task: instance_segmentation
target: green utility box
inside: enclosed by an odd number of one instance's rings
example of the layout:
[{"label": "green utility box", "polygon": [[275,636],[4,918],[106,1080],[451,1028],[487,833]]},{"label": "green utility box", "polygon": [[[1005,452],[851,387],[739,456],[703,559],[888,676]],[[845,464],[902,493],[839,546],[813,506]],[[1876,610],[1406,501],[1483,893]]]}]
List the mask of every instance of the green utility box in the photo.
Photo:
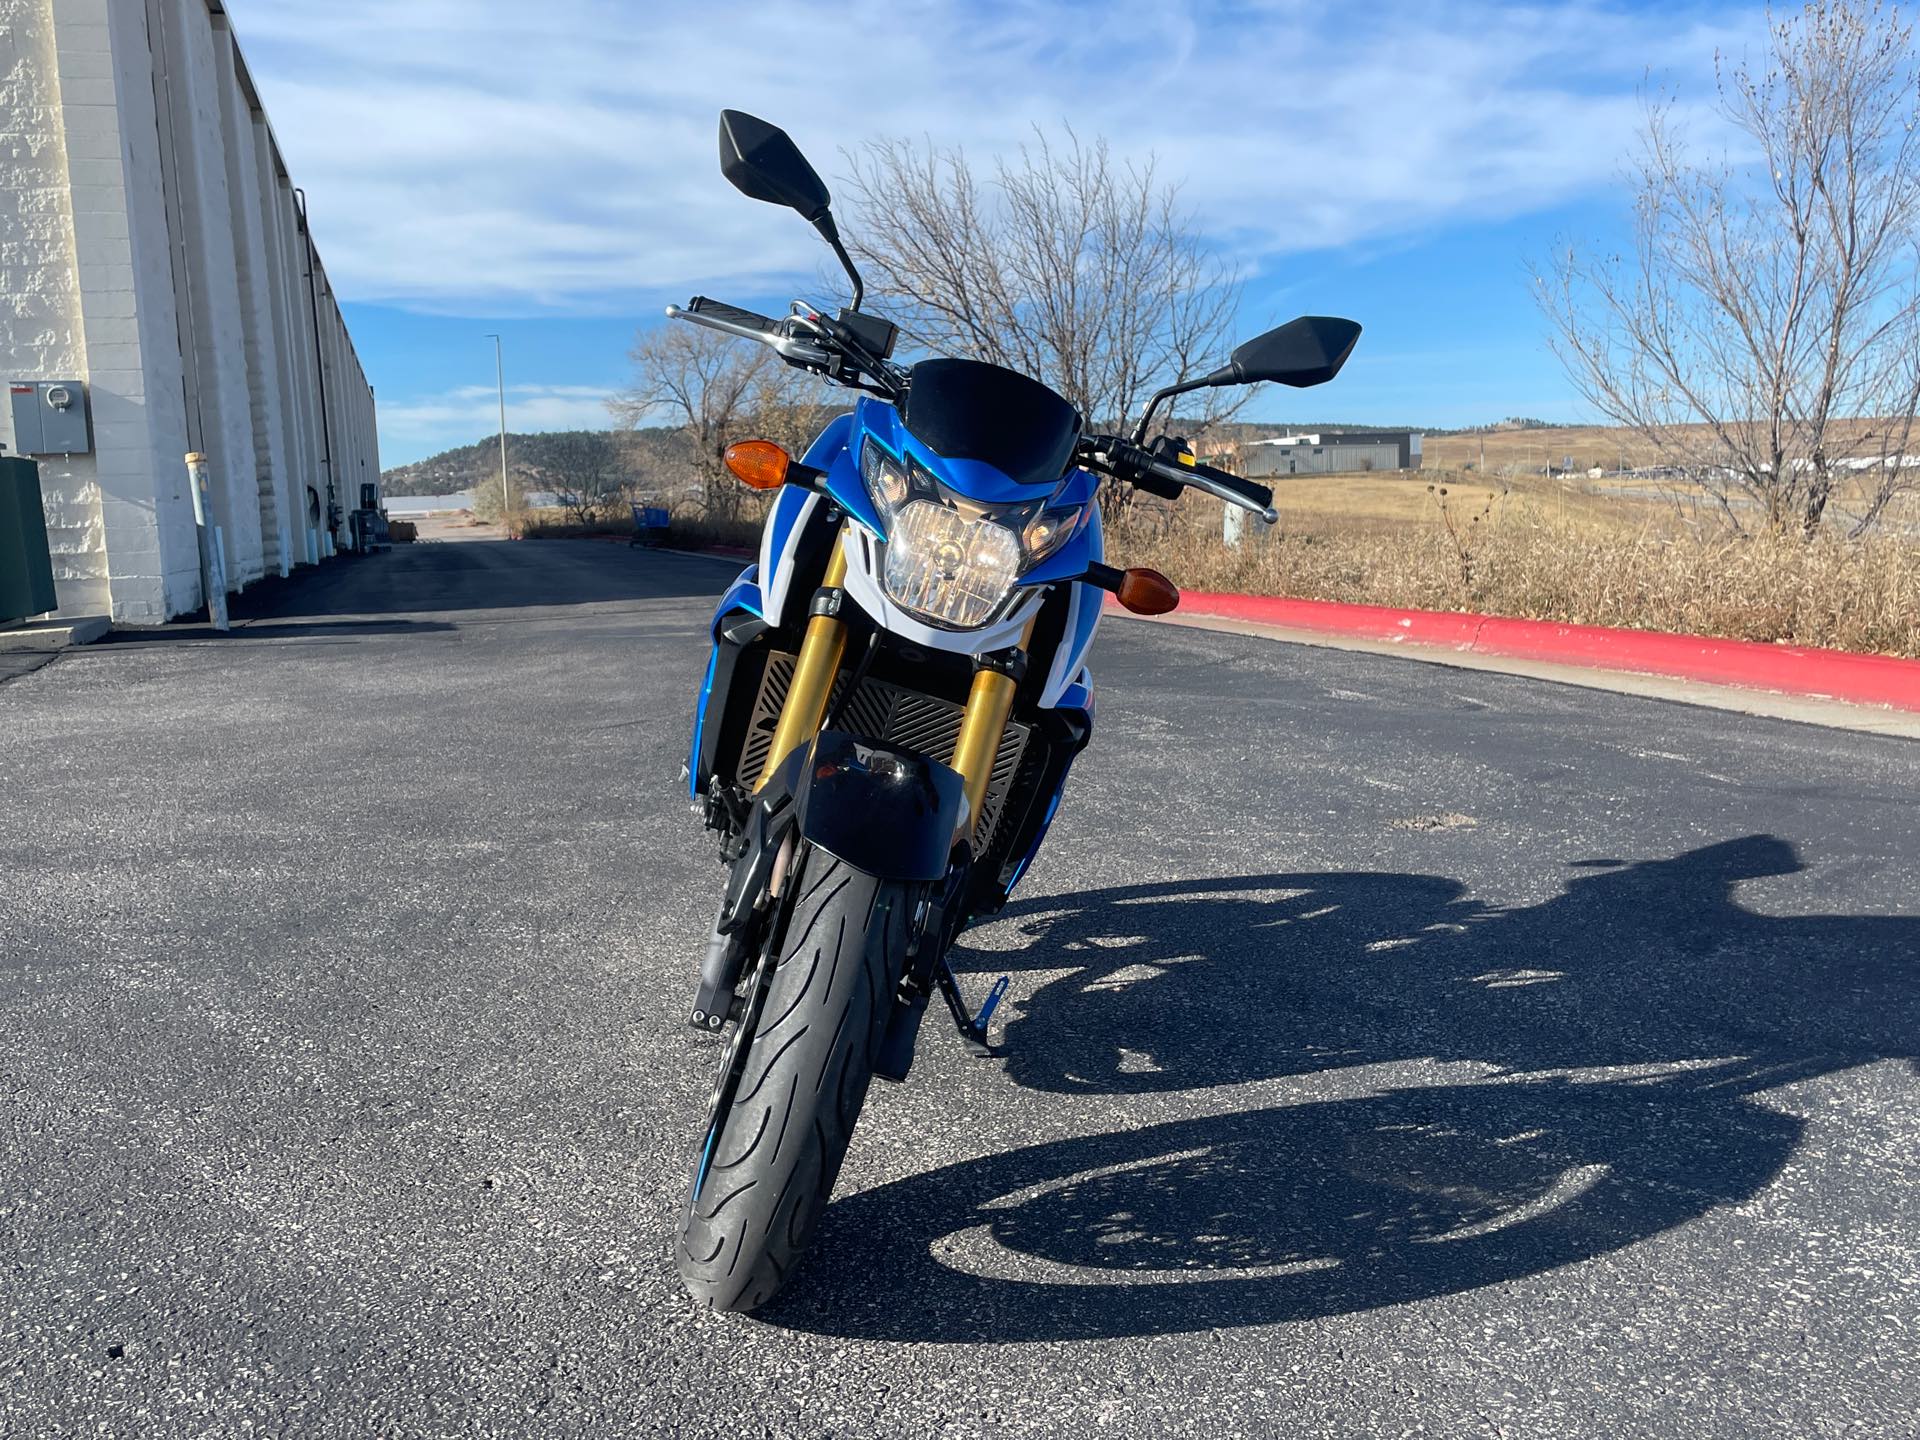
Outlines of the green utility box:
[{"label": "green utility box", "polygon": [[0,625],[57,609],[50,553],[43,512],[37,465],[24,458],[0,456]]}]

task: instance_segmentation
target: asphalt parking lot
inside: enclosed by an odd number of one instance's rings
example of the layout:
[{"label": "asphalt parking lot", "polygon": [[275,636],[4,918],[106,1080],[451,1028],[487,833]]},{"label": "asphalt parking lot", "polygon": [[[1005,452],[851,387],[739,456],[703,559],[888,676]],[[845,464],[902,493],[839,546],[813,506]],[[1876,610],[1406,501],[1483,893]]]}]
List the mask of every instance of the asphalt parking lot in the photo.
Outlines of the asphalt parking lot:
[{"label": "asphalt parking lot", "polygon": [[966,942],[970,984],[1011,972],[1002,1058],[973,1061],[930,1021],[911,1082],[876,1088],[813,1258],[776,1308],[754,1320],[697,1313],[680,1291],[669,1251],[715,1051],[680,1022],[720,872],[678,786],[708,607],[730,572],[715,561],[585,542],[405,546],[246,596],[229,637],[185,627],[121,638],[0,679],[0,1228],[6,1254],[0,1432],[8,1435],[1549,1436],[1911,1436],[1920,1373],[1920,744],[1260,639],[1115,621],[1096,646],[1100,723],[1045,853],[1007,914]]}]

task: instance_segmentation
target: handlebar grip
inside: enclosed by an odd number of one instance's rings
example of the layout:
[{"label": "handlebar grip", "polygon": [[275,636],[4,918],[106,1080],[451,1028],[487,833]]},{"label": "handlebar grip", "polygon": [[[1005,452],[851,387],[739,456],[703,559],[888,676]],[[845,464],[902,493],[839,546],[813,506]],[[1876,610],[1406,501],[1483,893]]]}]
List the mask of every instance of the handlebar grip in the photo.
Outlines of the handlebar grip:
[{"label": "handlebar grip", "polygon": [[1270,524],[1275,522],[1271,489],[1220,469],[1192,461],[1191,455],[1181,448],[1179,462],[1166,457],[1175,453],[1172,447],[1159,442],[1152,451],[1136,445],[1120,436],[1096,435],[1085,441],[1086,452],[1108,473],[1147,492],[1170,499],[1177,498],[1183,489],[1191,486],[1232,504],[1239,504],[1258,513]]},{"label": "handlebar grip", "polygon": [[702,296],[695,296],[685,307],[687,313],[722,321],[738,326],[763,331],[770,334],[779,333],[779,322],[766,316]]}]

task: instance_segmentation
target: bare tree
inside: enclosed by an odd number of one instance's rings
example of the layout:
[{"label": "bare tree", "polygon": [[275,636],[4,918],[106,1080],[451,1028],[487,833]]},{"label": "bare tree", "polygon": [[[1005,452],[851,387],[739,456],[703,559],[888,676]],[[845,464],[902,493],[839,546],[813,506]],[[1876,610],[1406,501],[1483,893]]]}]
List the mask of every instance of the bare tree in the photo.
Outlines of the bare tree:
[{"label": "bare tree", "polygon": [[628,489],[630,477],[629,467],[616,435],[605,431],[573,431],[548,435],[542,447],[544,465],[540,478],[569,516],[581,523],[592,523],[612,512]]},{"label": "bare tree", "polygon": [[[1117,422],[1135,413],[1153,389],[1214,367],[1227,351],[1240,293],[1236,274],[1203,244],[1172,188],[1161,183],[1151,160],[1136,166],[1115,163],[1104,140],[1084,143],[1069,130],[1059,144],[1040,134],[1016,156],[995,161],[990,179],[983,182],[964,153],[898,139],[872,142],[850,156],[849,200],[858,217],[848,228],[850,247],[873,289],[905,325],[943,350],[1011,367],[1053,386],[1094,422]],[[1220,418],[1246,397],[1209,390],[1205,418]]]},{"label": "bare tree", "polygon": [[634,384],[609,403],[617,422],[630,429],[662,419],[684,431],[691,453],[704,513],[709,519],[728,520],[738,517],[745,491],[723,466],[725,448],[736,440],[758,437],[776,440],[795,454],[802,452],[825,411],[814,400],[818,385],[790,368],[764,347],[687,324],[668,324],[643,333],[629,355],[635,366]]},{"label": "bare tree", "polygon": [[1757,517],[1770,529],[1812,536],[1833,515],[1846,515],[1856,536],[1875,524],[1895,496],[1920,482],[1920,459],[1909,452],[1920,389],[1920,94],[1910,26],[1893,10],[1867,0],[1818,0],[1786,20],[1769,19],[1769,47],[1759,64],[1718,62],[1720,111],[1753,158],[1747,166],[1696,161],[1666,99],[1650,102],[1633,182],[1636,238],[1631,256],[1586,257],[1569,247],[1536,283],[1555,349],[1577,387],[1595,408],[1644,437],[1702,487],[1737,531]]}]

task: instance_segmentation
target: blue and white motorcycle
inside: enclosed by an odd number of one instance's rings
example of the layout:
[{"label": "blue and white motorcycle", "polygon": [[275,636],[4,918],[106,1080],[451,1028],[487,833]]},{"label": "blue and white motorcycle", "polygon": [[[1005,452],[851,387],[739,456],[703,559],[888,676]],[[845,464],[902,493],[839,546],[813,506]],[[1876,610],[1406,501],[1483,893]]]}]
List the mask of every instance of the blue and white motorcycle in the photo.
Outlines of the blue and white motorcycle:
[{"label": "blue and white motorcycle", "polygon": [[1001,907],[1038,850],[1095,716],[1088,653],[1106,594],[1138,613],[1172,610],[1178,591],[1158,572],[1104,566],[1097,489],[1102,476],[1166,497],[1200,489],[1273,522],[1270,490],[1198,462],[1179,439],[1144,440],[1150,417],[1165,398],[1201,387],[1260,383],[1318,385],[1337,374],[1360,333],[1350,320],[1303,317],[1238,348],[1222,369],[1160,390],[1130,437],[1094,433],[1071,404],[1040,381],[992,364],[946,357],[895,365],[896,326],[860,309],[861,281],[837,234],[826,187],[783,130],[733,110],[720,121],[721,170],[747,196],[795,208],[831,245],[853,282],[853,305],[831,316],[799,302],[779,321],[699,297],[667,314],[770,346],[786,362],[864,394],[795,461],[766,440],[733,445],[726,463],[747,485],[776,492],[758,557],[719,602],[689,760],[689,788],[731,867],[689,1018],[696,1029],[728,1035],[677,1252],[691,1294],[720,1310],[755,1310],[791,1275],[829,1198],[872,1076],[904,1080],[931,995],[940,993],[966,1045],[983,1055],[1004,976],[971,1011],[946,957],[958,931]]}]

